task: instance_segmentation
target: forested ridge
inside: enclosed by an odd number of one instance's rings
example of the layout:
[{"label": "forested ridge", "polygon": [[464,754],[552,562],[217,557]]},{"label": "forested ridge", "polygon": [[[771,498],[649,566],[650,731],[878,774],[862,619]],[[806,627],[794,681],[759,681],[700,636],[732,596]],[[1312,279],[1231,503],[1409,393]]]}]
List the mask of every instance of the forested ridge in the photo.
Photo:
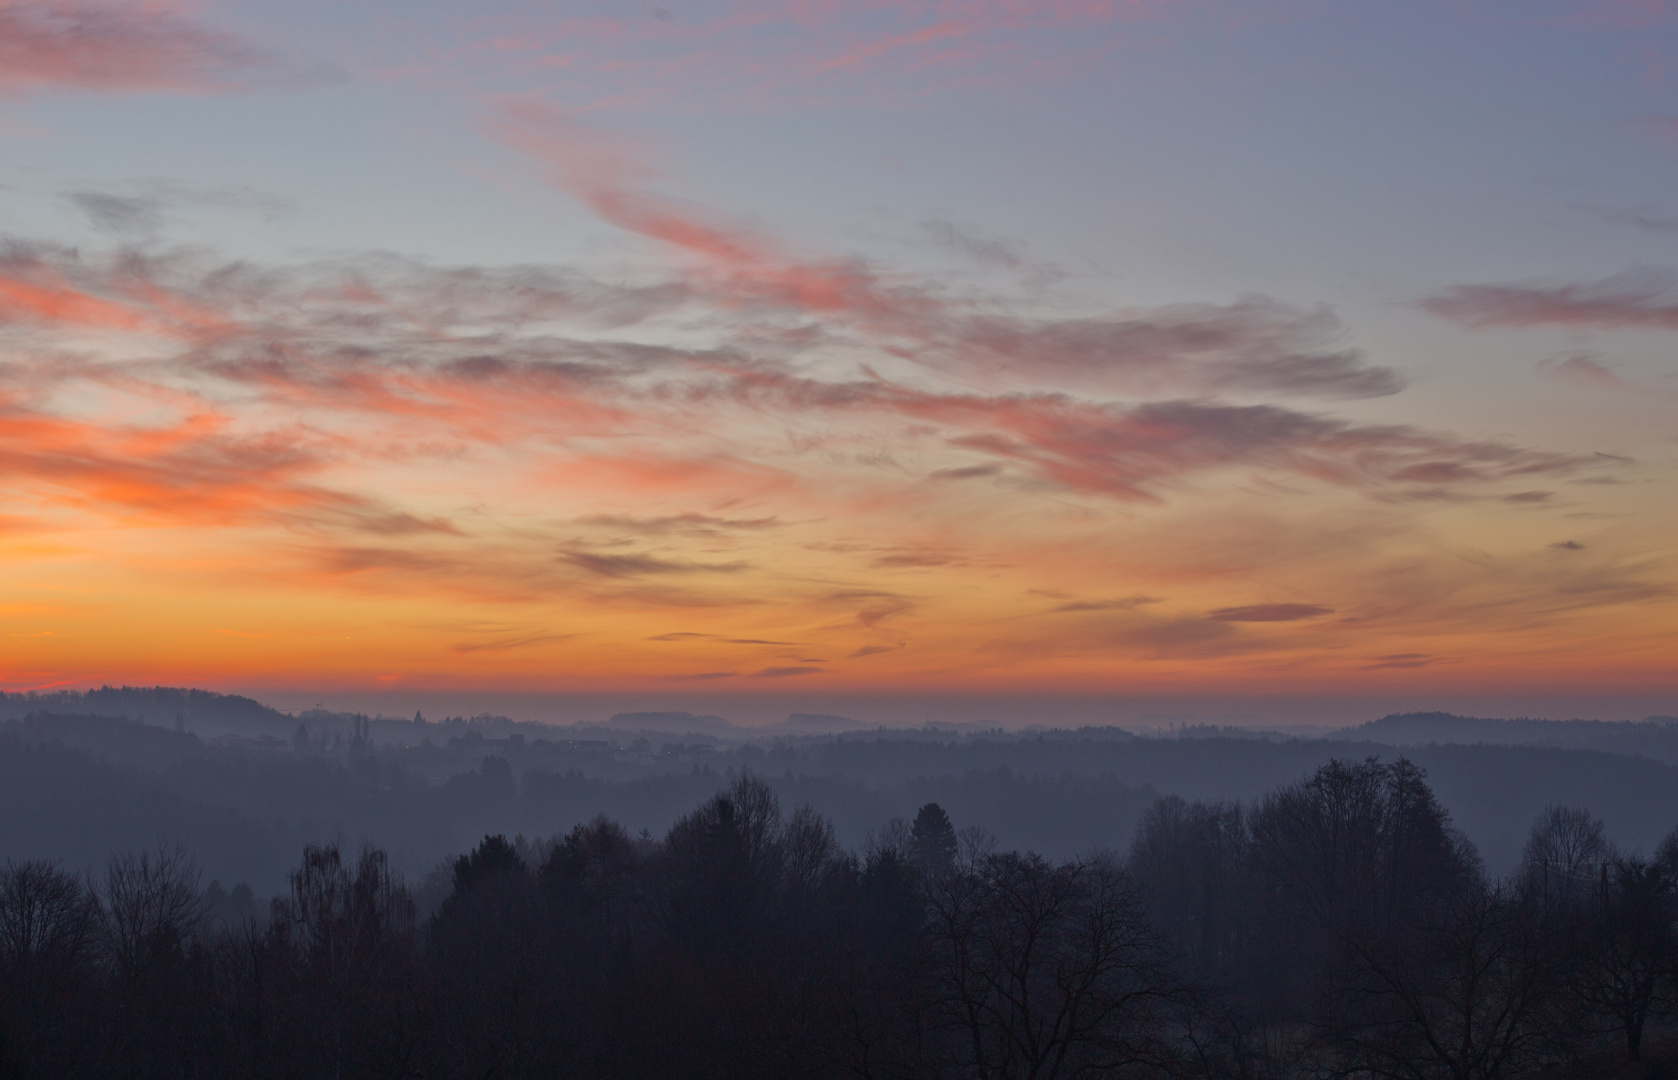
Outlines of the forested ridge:
[{"label": "forested ridge", "polygon": [[[1437,795],[1496,874],[1508,874],[1518,861],[1531,820],[1550,802],[1590,806],[1626,848],[1651,850],[1678,817],[1678,766],[1650,758],[1590,750],[1512,745],[1425,745],[1400,749],[1371,742],[1268,737],[1218,731],[1188,737],[1140,738],[1115,728],[1030,732],[873,731],[727,742],[695,734],[555,729],[499,722],[414,723],[325,714],[291,722],[287,740],[234,741],[116,717],[36,711],[0,723],[0,858],[55,860],[78,872],[97,870],[113,848],[131,851],[175,841],[188,847],[209,878],[246,883],[263,899],[281,892],[304,844],[336,839],[378,844],[394,867],[415,880],[486,834],[544,836],[604,812],[632,831],[662,835],[678,817],[749,771],[774,788],[785,805],[810,804],[830,820],[841,843],[855,849],[886,820],[935,800],[959,820],[991,829],[1001,845],[1060,859],[1124,845],[1157,796],[1252,800],[1334,758],[1405,755],[1427,770]],[[407,745],[393,739],[419,730],[427,736]],[[179,702],[187,692],[146,691]],[[1629,725],[1659,733],[1665,725]]]},{"label": "forested ridge", "polygon": [[928,803],[848,848],[809,806],[785,807],[772,787],[748,773],[684,814],[660,837],[601,817],[539,841],[491,834],[452,861],[436,903],[415,894],[378,848],[311,843],[266,912],[203,881],[188,852],[170,848],[119,853],[92,876],[35,860],[8,863],[0,877],[0,1077],[758,1077],[963,1078],[1381,1076],[1408,1080],[1597,1075],[1670,1056],[1678,963],[1678,829],[1647,854],[1619,850],[1589,810],[1552,805],[1536,818],[1514,873],[1492,875],[1412,761],[1336,760],[1245,803],[1156,798],[1123,848],[1056,860],[998,846],[995,836]]}]

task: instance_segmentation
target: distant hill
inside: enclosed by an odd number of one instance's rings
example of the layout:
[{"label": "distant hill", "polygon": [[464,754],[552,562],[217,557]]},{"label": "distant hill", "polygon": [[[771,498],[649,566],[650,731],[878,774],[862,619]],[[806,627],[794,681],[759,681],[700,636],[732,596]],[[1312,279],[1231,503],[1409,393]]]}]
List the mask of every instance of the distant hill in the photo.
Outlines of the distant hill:
[{"label": "distant hill", "polygon": [[84,692],[74,691],[0,693],[0,720],[19,719],[33,712],[124,718],[140,723],[207,734],[233,733],[287,737],[296,729],[297,719],[249,698],[195,689],[164,687],[102,687]]},{"label": "distant hill", "polygon": [[698,715],[683,711],[618,713],[606,721],[609,726],[620,730],[657,732],[677,735],[690,734],[705,734],[720,735],[741,732],[736,726],[725,719],[712,715]]},{"label": "distant hill", "polygon": [[66,749],[86,752],[95,759],[150,768],[160,768],[184,757],[202,752],[204,744],[197,735],[145,724],[119,717],[78,714],[59,714],[37,711],[24,717],[0,722],[0,732],[18,739],[23,747],[56,745]]},{"label": "distant hill", "polygon": [[[1031,849],[1059,859],[1100,847],[1123,851],[1156,793],[1211,800],[1254,800],[1330,760],[1408,757],[1427,770],[1428,782],[1497,874],[1512,871],[1534,819],[1550,804],[1588,808],[1603,818],[1617,844],[1647,852],[1678,823],[1678,764],[1656,759],[1648,744],[1678,725],[1479,721],[1449,716],[1387,718],[1343,739],[1257,738],[1195,732],[1191,738],[1138,738],[1117,728],[1021,732],[858,731],[795,735],[778,725],[763,739],[720,718],[683,712],[619,714],[613,727],[554,729],[484,717],[421,723],[386,719],[372,725],[374,745],[322,734],[344,715],[309,714],[307,748],[279,739],[209,737],[83,711],[47,713],[38,696],[30,716],[0,721],[0,859],[50,858],[77,870],[100,865],[110,852],[180,841],[212,878],[247,882],[263,896],[281,889],[305,841],[334,838],[381,843],[401,870],[417,877],[491,833],[548,837],[604,811],[632,830],[664,831],[676,817],[747,769],[772,782],[788,810],[807,802],[832,819],[841,842],[854,848],[894,817],[911,818],[926,801],[938,801],[958,824],[989,828],[1005,848]],[[1560,739],[1557,731],[1634,740],[1633,754],[1571,745],[1511,745],[1520,737]],[[644,745],[623,745],[625,729],[649,733]],[[284,737],[305,719],[285,715]]]},{"label": "distant hill", "polygon": [[1617,754],[1638,755],[1678,765],[1678,717],[1650,717],[1643,721],[1546,720],[1526,718],[1498,719],[1460,716],[1442,712],[1394,714],[1334,733],[1333,738],[1364,740],[1394,746],[1437,744],[1491,744],[1598,750]]},{"label": "distant hill", "polygon": [[798,733],[828,733],[840,731],[852,731],[864,729],[870,726],[863,723],[843,716],[823,714],[791,713],[783,725],[774,726]]}]

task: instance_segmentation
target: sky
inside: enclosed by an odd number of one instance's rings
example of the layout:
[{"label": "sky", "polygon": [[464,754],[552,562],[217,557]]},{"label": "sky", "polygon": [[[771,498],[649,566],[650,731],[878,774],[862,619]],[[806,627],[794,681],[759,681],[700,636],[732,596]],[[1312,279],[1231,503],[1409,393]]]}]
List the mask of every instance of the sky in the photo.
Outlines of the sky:
[{"label": "sky", "polygon": [[715,0],[711,3],[0,2],[0,689],[164,683],[395,711],[507,703],[557,719],[639,702],[765,718],[806,703],[883,719],[1190,716],[1361,720],[1393,707],[1619,718],[1678,710],[1678,0],[1430,0],[1374,5],[1288,0]]}]

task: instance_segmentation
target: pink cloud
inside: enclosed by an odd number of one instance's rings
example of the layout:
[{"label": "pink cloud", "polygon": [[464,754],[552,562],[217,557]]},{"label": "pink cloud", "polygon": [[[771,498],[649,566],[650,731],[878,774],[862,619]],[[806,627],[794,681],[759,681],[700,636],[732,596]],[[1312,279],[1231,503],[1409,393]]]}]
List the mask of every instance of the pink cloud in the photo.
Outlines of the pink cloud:
[{"label": "pink cloud", "polygon": [[1540,362],[1537,368],[1540,372],[1553,378],[1579,386],[1621,391],[1637,389],[1634,385],[1628,382],[1590,356],[1584,355],[1563,356]]},{"label": "pink cloud", "polygon": [[[246,269],[247,279],[212,272],[183,276],[187,265],[118,263],[104,269],[64,256],[30,262],[33,277],[78,275],[69,321],[122,319],[124,328],[154,327],[162,338],[178,341],[180,370],[258,390],[271,401],[322,413],[415,418],[476,445],[508,445],[536,438],[553,447],[569,435],[639,433],[662,442],[656,452],[568,455],[564,473],[572,483],[598,484],[624,491],[779,490],[795,482],[793,473],[738,459],[701,441],[677,456],[667,440],[699,436],[717,411],[739,406],[788,421],[833,412],[927,424],[943,441],[1070,488],[1128,499],[1158,500],[1161,484],[1220,467],[1274,469],[1369,489],[1484,483],[1522,474],[1564,472],[1576,463],[1497,444],[1465,443],[1404,428],[1359,427],[1277,406],[1177,401],[1124,405],[1085,400],[1064,392],[953,393],[910,387],[884,379],[841,381],[797,375],[779,362],[727,348],[695,352],[520,332],[514,323],[491,339],[463,328],[492,323],[509,302],[503,288],[453,291],[450,305],[420,303],[435,289],[475,281],[471,274],[412,266],[395,275],[347,274],[354,286],[329,289],[314,283],[325,271],[290,277]],[[1221,348],[1254,315],[1240,312],[1195,326],[1181,318],[1130,329],[1158,352],[1183,334]],[[583,309],[590,287],[540,277],[549,286],[514,302],[521,315],[563,316]],[[730,266],[783,265],[773,257],[731,242],[720,257]],[[102,297],[112,292],[136,301],[107,312]]]},{"label": "pink cloud", "polygon": [[306,479],[321,466],[319,455],[294,437],[281,433],[235,433],[229,417],[209,412],[186,416],[172,423],[150,425],[112,424],[48,414],[0,397],[0,469],[12,484],[35,484],[47,493],[46,503],[161,521],[230,525],[311,513],[335,514],[362,509],[364,500],[314,487]]},{"label": "pink cloud", "polygon": [[[868,66],[895,52],[946,40],[967,37],[979,29],[977,23],[951,20],[937,23],[910,31],[863,42],[842,53],[815,62],[803,73],[805,78],[813,78],[841,70]],[[961,54],[947,52],[923,57],[920,63],[927,66],[948,60]]]},{"label": "pink cloud", "polygon": [[1576,7],[1565,20],[1570,23],[1594,28],[1618,30],[1634,30],[1678,23],[1678,3],[1673,0],[1588,0]]},{"label": "pink cloud", "polygon": [[262,61],[254,49],[234,37],[199,27],[158,4],[101,5],[68,3],[57,0],[14,0],[0,4],[0,94],[18,96],[41,90],[76,90],[105,93],[145,91],[192,92],[229,88],[237,83],[237,73]]},{"label": "pink cloud", "polygon": [[13,243],[0,250],[0,323],[7,322],[147,333],[187,337],[223,332],[229,328],[222,314],[199,305],[174,290],[159,284],[159,269],[138,256],[128,256],[111,265],[93,266],[82,262],[73,252],[55,248],[37,248]]},{"label": "pink cloud", "polygon": [[[770,567],[743,538],[794,518],[843,520],[906,498],[962,501],[986,484],[1137,503],[1172,501],[1201,480],[1254,474],[1308,479],[1384,499],[1496,496],[1499,483],[1580,471],[1592,461],[1391,425],[1356,424],[1287,407],[1174,396],[1182,386],[1285,390],[1363,377],[1330,314],[1254,299],[1230,305],[1187,305],[1089,320],[1034,321],[937,295],[928,285],[851,267],[842,302],[783,285],[787,277],[828,271],[747,230],[716,226],[692,208],[637,205],[631,189],[625,221],[689,216],[714,235],[675,231],[680,268],[669,280],[607,284],[555,266],[490,270],[370,256],[290,267],[219,263],[205,255],[89,255],[58,247],[14,247],[0,259],[0,309],[13,349],[0,457],[13,489],[48,505],[160,524],[289,526],[297,563],[374,586],[416,574],[481,595],[528,597],[536,582],[617,603],[731,605]],[[941,537],[895,537],[839,555],[869,572],[937,576],[971,557]],[[480,533],[504,507],[560,495],[563,511],[496,550]],[[911,599],[848,592],[846,620],[877,627],[910,608]],[[909,379],[857,371],[856,349],[934,357]],[[1033,363],[1063,389],[984,387],[980,374]],[[1110,386],[1111,368],[1143,371],[1128,385],[1167,393],[1158,400],[1100,400],[1086,388]],[[124,359],[88,357],[81,345],[90,331],[122,331]],[[985,362],[965,370],[946,365],[962,341]],[[459,485],[444,495],[431,467],[444,464]],[[600,508],[593,518],[575,519],[577,499]],[[668,345],[672,325],[694,344]],[[809,333],[783,333],[791,317]]]},{"label": "pink cloud", "polygon": [[1639,117],[1628,123],[1632,130],[1673,146],[1678,146],[1678,117],[1656,115]]},{"label": "pink cloud", "polygon": [[554,108],[530,101],[502,102],[489,121],[491,133],[543,166],[550,180],[614,226],[672,246],[700,259],[720,274],[721,299],[737,304],[770,303],[815,313],[847,313],[888,319],[923,303],[918,297],[891,294],[861,263],[798,260],[781,252],[766,238],[720,220],[693,205],[647,193],[639,186],[651,173],[635,149],[580,124]]},{"label": "pink cloud", "polygon": [[612,578],[635,577],[650,575],[711,573],[735,573],[747,568],[746,563],[738,562],[720,564],[678,560],[643,554],[607,554],[583,551],[567,551],[560,556],[563,560],[591,574]]},{"label": "pink cloud", "polygon": [[0,275],[0,322],[32,321],[66,326],[75,325],[97,328],[134,331],[160,329],[159,325],[129,307],[83,293],[56,281],[40,282],[27,280],[18,276]]},{"label": "pink cloud", "polygon": [[1551,325],[1596,327],[1604,329],[1678,329],[1678,282],[1669,271],[1637,270],[1586,284],[1554,285],[1469,285],[1452,287],[1422,301],[1422,307],[1434,314],[1473,328],[1500,326],[1527,327]]},{"label": "pink cloud", "polygon": [[651,172],[633,146],[608,137],[547,106],[520,100],[500,104],[488,123],[493,134],[540,165],[548,179],[613,225],[664,244],[693,259],[702,273],[687,278],[691,287],[727,309],[778,308],[858,329],[884,350],[940,370],[1009,382],[1143,393],[1177,390],[1278,391],[1336,397],[1365,397],[1393,393],[1402,385],[1395,372],[1365,364],[1361,354],[1340,344],[1341,325],[1327,307],[1303,310],[1258,295],[1229,305],[1183,304],[1151,310],[1039,321],[974,309],[919,282],[892,279],[860,260],[801,258],[758,231],[728,222],[703,208],[645,191]]},{"label": "pink cloud", "polygon": [[778,414],[840,410],[860,414],[892,413],[936,426],[949,444],[1015,463],[1063,487],[1126,500],[1160,501],[1160,487],[1201,472],[1238,467],[1291,473],[1333,484],[1375,491],[1472,485],[1537,474],[1563,474],[1581,469],[1589,459],[1530,451],[1505,444],[1465,442],[1400,426],[1360,426],[1271,405],[1235,406],[1186,401],[1166,401],[1130,406],[1084,401],[1061,394],[1005,395],[942,394],[883,382],[835,384],[752,370],[740,373],[732,382],[694,390],[701,395],[721,394]]},{"label": "pink cloud", "polygon": [[466,79],[474,89],[541,93],[580,111],[657,107],[685,110],[713,107],[779,108],[790,104],[875,102],[889,104],[926,93],[1060,79],[1098,66],[1122,40],[1117,28],[1138,24],[1223,31],[1234,25],[1286,17],[1293,5],[1283,0],[1236,0],[1235,4],[1192,0],[1092,0],[1076,3],[999,0],[858,0],[848,3],[773,0],[702,6],[673,4],[669,12],[607,10],[542,21],[523,11],[486,10],[455,23],[447,39],[415,24],[404,54],[383,66],[386,77],[452,82]]}]

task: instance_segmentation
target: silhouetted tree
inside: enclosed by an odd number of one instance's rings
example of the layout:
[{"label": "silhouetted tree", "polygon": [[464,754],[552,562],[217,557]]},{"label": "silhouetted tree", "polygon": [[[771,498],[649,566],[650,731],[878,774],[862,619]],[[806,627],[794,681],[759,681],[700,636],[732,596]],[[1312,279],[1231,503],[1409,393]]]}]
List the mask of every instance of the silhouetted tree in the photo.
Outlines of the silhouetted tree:
[{"label": "silhouetted tree", "polygon": [[1623,1038],[1625,1052],[1630,1061],[1640,1061],[1644,1032],[1661,985],[1678,970],[1678,883],[1663,864],[1634,856],[1618,858],[1602,867],[1598,885],[1572,922],[1574,934],[1565,958],[1570,985],[1588,1010],[1607,1019]]},{"label": "silhouetted tree", "polygon": [[960,1074],[984,1079],[1110,1076],[1126,1070],[1164,1068],[1172,1057],[1167,1034],[1168,1005],[1182,994],[1143,909],[1135,885],[1110,858],[1100,857],[1054,865],[1034,856],[991,855],[970,870],[941,876],[928,883],[928,933],[933,994],[932,1022],[945,1036],[938,1047]]},{"label": "silhouetted tree", "polygon": [[948,871],[954,866],[958,850],[957,835],[947,813],[934,801],[922,806],[914,819],[909,838],[909,856],[911,861],[925,872],[936,873]]},{"label": "silhouetted tree", "polygon": [[473,852],[455,859],[452,889],[427,928],[427,957],[435,982],[440,1019],[449,1035],[444,1044],[450,1064],[464,1074],[483,1077],[521,1076],[533,1063],[539,1021],[553,1000],[541,987],[540,953],[547,944],[540,925],[537,887],[522,858],[504,836],[487,836]]},{"label": "silhouetted tree", "polygon": [[0,962],[9,974],[31,967],[47,968],[76,963],[84,958],[92,946],[99,912],[94,898],[77,878],[59,869],[56,864],[43,861],[8,862],[0,875]]},{"label": "silhouetted tree", "polygon": [[105,875],[103,912],[106,946],[120,979],[140,978],[149,964],[182,951],[202,922],[206,914],[199,886],[199,872],[181,848],[164,848],[157,851],[113,856]]},{"label": "silhouetted tree", "polygon": [[272,982],[280,996],[275,1034],[279,1054],[297,1062],[302,1073],[342,1077],[404,1074],[417,1063],[426,1020],[422,1014],[413,901],[403,883],[389,868],[385,852],[365,847],[353,865],[347,865],[337,844],[309,845],[299,868],[291,876],[289,896],[274,901],[266,964],[277,966]]},{"label": "silhouetted tree", "polygon": [[1564,912],[1586,902],[1596,890],[1602,868],[1617,858],[1618,853],[1607,838],[1603,822],[1584,809],[1552,805],[1548,807],[1534,824],[1523,852],[1516,878],[1523,888],[1547,909]]},{"label": "silhouetted tree", "polygon": [[1203,984],[1224,984],[1233,976],[1233,952],[1244,940],[1238,926],[1248,895],[1246,818],[1240,805],[1189,803],[1174,795],[1158,799],[1139,825],[1130,850],[1128,866],[1143,887],[1151,919],[1185,960],[1188,975]]},{"label": "silhouetted tree", "polygon": [[1310,778],[1267,795],[1250,816],[1251,862],[1257,885],[1255,930],[1263,935],[1261,950],[1272,981],[1270,1000],[1279,1007],[1301,1009],[1355,941],[1366,945],[1434,916],[1479,879],[1478,857],[1426,785],[1423,772],[1405,759],[1386,766],[1372,758],[1358,764],[1332,760]]},{"label": "silhouetted tree", "polygon": [[846,935],[836,943],[833,980],[835,1021],[832,1054],[846,1073],[866,1078],[903,1078],[933,1075],[927,1067],[929,1055],[924,936],[928,908],[921,891],[922,879],[895,846],[871,852],[855,878]]},{"label": "silhouetted tree", "polygon": [[1554,988],[1534,909],[1509,888],[1478,885],[1456,889],[1446,904],[1422,913],[1416,925],[1382,938],[1356,940],[1349,963],[1338,971],[1323,1028],[1349,1072],[1398,1080],[1427,1080],[1439,1076],[1458,1080],[1495,1080],[1540,1063],[1547,1043],[1543,1015]]},{"label": "silhouetted tree", "polygon": [[[1414,765],[1335,762],[1247,807],[1159,798],[1141,820],[1125,868],[1104,854],[1066,861],[997,850],[994,838],[973,827],[956,832],[936,802],[875,832],[859,855],[840,847],[832,824],[806,804],[784,815],[773,788],[748,773],[699,803],[659,840],[600,816],[544,840],[491,834],[426,879],[433,915],[416,927],[415,900],[377,848],[348,859],[336,844],[310,845],[266,919],[244,917],[250,890],[199,889],[196,869],[179,849],[116,856],[96,885],[44,863],[10,863],[0,873],[0,1080],[71,1077],[468,1078],[998,1080],[1159,1075],[1276,1080],[1354,1076],[1409,1080],[1514,1080],[1609,1052],[1636,1056],[1665,1037],[1661,1005],[1678,972],[1678,830],[1648,859],[1614,856],[1599,822],[1580,810],[1547,810],[1513,880],[1491,884]],[[516,791],[507,762],[486,758],[443,793],[458,806],[503,804]],[[368,758],[347,767],[374,790],[392,775]],[[283,755],[286,767],[324,776],[326,763]],[[715,782],[695,772],[695,799]]]},{"label": "silhouetted tree", "polygon": [[202,898],[206,922],[218,930],[229,931],[257,915],[257,904],[250,885],[246,882],[240,882],[230,891],[224,888],[218,880],[212,880]]},{"label": "silhouetted tree", "polygon": [[552,849],[540,870],[540,891],[550,919],[556,927],[565,956],[576,976],[591,984],[628,960],[635,937],[644,931],[651,916],[650,897],[639,873],[652,843],[633,840],[622,826],[601,815],[586,824],[577,825]]},{"label": "silhouetted tree", "polygon": [[213,979],[211,960],[197,936],[206,916],[197,869],[185,852],[178,847],[112,857],[103,882],[102,942],[110,977],[109,1014],[104,1023],[108,1059],[122,1063],[123,1073],[134,1078],[188,1076],[208,1050],[200,1034],[212,1012],[210,988]]},{"label": "silhouetted tree", "polygon": [[76,1063],[85,1061],[92,1017],[88,1005],[96,974],[94,966],[101,915],[97,899],[81,881],[47,861],[8,862],[0,873],[0,1040],[0,1065],[18,1075],[70,1075]]},{"label": "silhouetted tree", "polygon": [[702,948],[724,947],[743,932],[761,926],[780,874],[782,853],[779,843],[780,809],[774,791],[757,778],[745,777],[672,825],[662,848],[663,907],[670,931]]}]

